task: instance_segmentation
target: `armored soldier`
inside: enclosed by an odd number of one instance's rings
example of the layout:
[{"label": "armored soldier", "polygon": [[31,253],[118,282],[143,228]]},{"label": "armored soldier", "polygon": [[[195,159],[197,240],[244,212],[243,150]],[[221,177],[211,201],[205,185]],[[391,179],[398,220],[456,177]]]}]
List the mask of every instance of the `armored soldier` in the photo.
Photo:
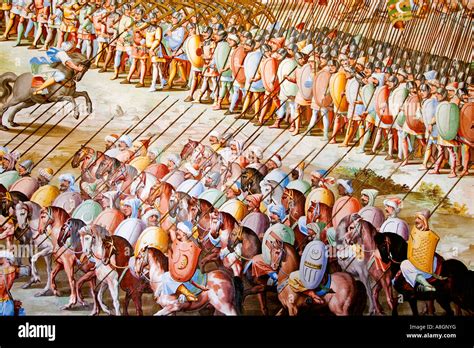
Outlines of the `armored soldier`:
[{"label": "armored soldier", "polygon": [[172,16],[172,27],[165,32],[165,39],[170,49],[170,58],[171,58],[169,74],[168,83],[164,88],[164,90],[168,90],[172,88],[173,84],[175,84],[174,79],[179,71],[180,77],[179,83],[185,87],[187,84],[187,74],[185,69],[185,65],[187,58],[183,49],[183,45],[186,38],[186,30],[180,23],[182,20],[183,15],[179,12],[175,12]]},{"label": "armored soldier", "polygon": [[[116,54],[117,42],[116,38],[117,32],[117,26],[121,18],[120,14],[116,10],[116,5],[114,1],[111,1],[108,9],[106,14],[106,18],[101,20],[101,31],[98,40],[99,43],[103,42],[107,44],[106,49],[106,55],[103,67],[97,72],[102,73],[107,72],[108,65],[112,60]],[[96,60],[96,65],[98,65],[99,60]],[[99,52],[98,58],[100,55],[100,50]]]},{"label": "armored soldier", "polygon": [[258,73],[259,67],[263,57],[266,51],[267,57],[268,58],[270,52],[265,47],[262,49],[257,48],[256,41],[252,40],[247,40],[244,44],[244,48],[247,53],[244,63],[246,79],[245,87],[246,93],[242,109],[242,114],[246,114],[252,102],[254,105],[254,114],[258,115],[261,106],[263,102],[264,91],[265,91],[261,77]]},{"label": "armored soldier", "polygon": [[92,56],[92,43],[95,37],[93,33],[94,25],[93,27],[92,15],[95,9],[88,2],[88,0],[79,0],[79,4],[81,7],[79,11],[78,20],[79,25],[77,34],[78,36],[77,48],[84,52],[87,58],[90,59]]},{"label": "armored soldier", "polygon": [[[190,74],[190,88],[189,95],[183,100],[186,102],[192,102],[194,99],[194,95],[198,88],[200,82],[202,78],[202,74],[203,66],[197,66],[193,60],[190,60],[191,65]],[[188,36],[183,46],[187,47],[188,40],[192,40],[197,34],[197,25],[193,23],[189,23],[187,27],[188,31]]]},{"label": "armored soldier", "polygon": [[145,31],[149,25],[144,19],[144,10],[140,8],[136,8],[133,14],[134,21],[132,27],[132,34],[133,38],[131,66],[128,75],[126,79],[120,82],[122,84],[131,84],[131,79],[136,70],[138,65],[140,66],[140,79],[139,83],[134,87],[139,88],[143,88],[146,70],[147,50],[146,46]]},{"label": "armored soldier", "polygon": [[145,31],[146,46],[148,50],[149,54],[151,58],[152,70],[152,78],[151,85],[149,91],[153,92],[157,90],[157,82],[159,76],[160,82],[159,89],[163,89],[165,82],[163,72],[164,63],[166,63],[165,54],[165,49],[162,42],[162,29],[158,22],[158,17],[154,12],[149,15],[150,24]]},{"label": "armored soldier", "polygon": [[[305,108],[311,106],[311,99],[305,99],[300,88],[299,88],[295,98],[296,108],[296,115],[295,119],[291,120],[291,125],[289,130],[292,135],[298,135],[299,131],[301,120],[304,116]],[[295,82],[295,83],[299,80],[307,79],[309,76],[302,76],[302,67],[306,64],[308,60],[308,56],[303,53],[299,52],[294,56],[298,64],[298,66],[295,71],[295,75],[294,79],[288,78],[289,82]]]},{"label": "armored soldier", "polygon": [[218,75],[218,96],[215,97],[216,101],[212,109],[217,110],[221,109],[223,100],[230,94],[232,86],[232,75],[229,58],[231,50],[235,48],[238,44],[238,39],[235,34],[231,34],[228,36],[226,31],[222,30],[216,34],[216,49],[214,53],[214,60],[213,65],[216,67]]},{"label": "armored soldier", "polygon": [[59,34],[58,39],[57,46],[60,47],[64,41],[67,34],[67,40],[75,44],[77,40],[78,22],[78,15],[80,7],[76,0],[66,0],[66,1],[57,6],[62,6],[63,14],[62,21],[59,30]]},{"label": "armored soldier", "polygon": [[33,42],[29,49],[36,49],[39,41],[41,38],[43,33],[43,29],[46,29],[51,6],[50,3],[44,0],[34,0],[29,8],[34,11],[33,19],[34,19],[36,24],[34,41]]},{"label": "armored soldier", "polygon": [[61,7],[56,5],[56,1],[53,0],[50,8],[50,12],[46,26],[47,28],[47,35],[42,48],[40,49],[45,51],[49,49],[52,44],[54,39],[59,31],[62,22],[63,16],[63,11]]},{"label": "armored soldier", "polygon": [[122,58],[123,53],[127,53],[130,61],[132,58],[132,47],[133,31],[132,26],[134,21],[131,15],[132,11],[130,5],[126,4],[122,6],[123,13],[117,25],[116,32],[114,36],[110,39],[116,41],[116,50],[114,62],[114,75],[110,80],[114,80],[118,79],[119,75]]},{"label": "armored soldier", "polygon": [[[209,93],[217,99],[216,93],[218,87],[216,78],[218,74],[213,61],[214,51],[216,47],[216,43],[213,39],[212,35],[213,31],[210,27],[205,27],[202,33],[202,40],[201,45],[202,53],[202,57],[204,61],[204,65],[202,71],[202,83],[200,91],[197,100],[200,104],[202,102],[206,103],[210,101]],[[203,99],[204,94],[207,96]]]}]

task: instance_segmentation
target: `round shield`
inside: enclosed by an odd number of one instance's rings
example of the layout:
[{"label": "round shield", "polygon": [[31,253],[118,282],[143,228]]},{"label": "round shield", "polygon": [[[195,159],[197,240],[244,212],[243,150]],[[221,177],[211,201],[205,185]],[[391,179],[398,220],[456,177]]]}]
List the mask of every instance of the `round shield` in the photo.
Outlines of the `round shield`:
[{"label": "round shield", "polygon": [[39,188],[39,184],[36,178],[28,177],[24,177],[19,179],[14,183],[14,184],[10,186],[10,191],[17,191],[22,193],[30,199],[35,191]]},{"label": "round shield", "polygon": [[47,185],[40,187],[32,196],[30,200],[36,203],[42,207],[46,207],[51,206],[51,205],[56,198],[60,193],[59,189],[55,186],[51,185]]},{"label": "round shield", "polygon": [[407,223],[405,221],[398,218],[388,218],[382,225],[380,228],[379,232],[382,233],[388,233],[386,232],[394,233],[399,235],[406,241],[408,241],[409,233],[409,227]]},{"label": "round shield", "polygon": [[114,234],[117,227],[125,218],[125,217],[119,210],[111,208],[107,208],[99,214],[93,222],[93,224],[101,226],[108,230],[110,234]]},{"label": "round shield", "polygon": [[267,92],[273,92],[279,88],[279,85],[277,77],[278,65],[278,60],[270,57],[271,58],[266,58],[262,60],[260,67],[263,85]]},{"label": "round shield", "polygon": [[306,196],[308,195],[308,194],[311,190],[311,184],[308,182],[304,180],[292,180],[286,187],[286,189],[292,189],[298,191]]},{"label": "round shield", "polygon": [[470,102],[465,104],[462,108],[460,114],[460,124],[458,133],[462,137],[466,139],[471,142],[474,142],[474,103]]},{"label": "round shield", "polygon": [[361,207],[359,202],[356,198],[347,196],[343,196],[336,201],[333,208],[332,221],[333,226],[336,228],[341,220],[345,217],[359,211]]},{"label": "round shield", "polygon": [[305,288],[310,289],[314,289],[319,286],[325,274],[327,263],[327,256],[326,245],[319,240],[315,240],[308,243],[305,247],[300,261],[299,274],[300,280]]},{"label": "round shield", "polygon": [[417,133],[425,133],[425,125],[423,121],[421,110],[420,103],[418,96],[414,95],[415,96],[409,96],[404,106],[404,113],[406,117],[406,123],[410,129]]},{"label": "round shield", "polygon": [[375,111],[380,120],[381,124],[391,125],[393,121],[393,117],[390,113],[389,107],[388,103],[389,103],[390,90],[389,90],[388,86],[383,86],[375,91],[374,97],[375,101]]},{"label": "round shield", "polygon": [[309,101],[312,99],[313,95],[313,72],[309,63],[306,63],[301,69],[297,75],[297,85],[299,90],[301,94],[305,100]]},{"label": "round shield", "polygon": [[131,160],[129,164],[132,166],[136,168],[139,173],[146,169],[149,166],[150,162],[149,158],[146,156],[140,156]]},{"label": "round shield", "polygon": [[269,245],[276,240],[277,240],[293,245],[295,241],[295,235],[293,230],[289,227],[281,223],[277,223],[269,227],[265,233],[262,243],[262,251],[263,259],[265,263],[270,264],[271,260],[270,250]]},{"label": "round shield", "polygon": [[59,207],[63,209],[69,214],[71,214],[82,202],[81,194],[78,192],[65,192],[58,195],[54,201],[53,200],[52,206]]},{"label": "round shield", "polygon": [[72,214],[72,218],[79,219],[83,221],[87,225],[91,224],[99,215],[103,210],[101,205],[93,200],[86,200],[77,207]]},{"label": "round shield", "polygon": [[192,179],[188,179],[181,183],[176,190],[176,192],[183,193],[188,195],[194,198],[196,198],[204,192],[205,188],[203,184],[200,181]]},{"label": "round shield", "polygon": [[284,76],[287,75],[293,78],[295,77],[295,72],[297,65],[296,61],[294,59],[286,58],[280,64],[278,68],[277,75],[280,82],[280,87],[284,94],[289,97],[293,97],[297,95],[298,88],[297,84],[292,82],[287,79],[284,79]]},{"label": "round shield", "polygon": [[198,69],[202,68],[204,64],[204,61],[202,57],[201,39],[200,35],[192,35],[185,41],[184,48],[187,56],[192,66]]},{"label": "round shield", "polygon": [[247,208],[243,202],[239,200],[235,199],[231,199],[231,200],[226,201],[219,209],[220,212],[230,214],[239,224],[247,213]]},{"label": "round shield", "polygon": [[324,69],[317,73],[314,79],[313,88],[313,93],[316,104],[320,107],[326,108],[330,106],[332,102],[332,98],[329,91],[329,83],[331,78],[331,74],[328,70]]},{"label": "round shield", "polygon": [[247,84],[250,79],[252,79],[256,76],[260,62],[262,57],[262,53],[258,50],[258,51],[251,52],[246,55],[244,62],[244,70],[246,78]]},{"label": "round shield", "polygon": [[334,205],[335,199],[334,195],[332,191],[328,189],[323,187],[319,187],[310,192],[310,193],[306,199],[305,206],[305,212],[307,213],[310,206],[313,202],[328,205],[326,206],[331,207]]},{"label": "round shield", "polygon": [[370,83],[362,87],[361,91],[362,99],[364,105],[368,110],[373,108],[374,106],[374,98],[375,88],[373,84]]},{"label": "round shield", "polygon": [[12,185],[21,178],[20,177],[20,176],[16,170],[10,170],[12,171],[7,171],[3,173],[0,174],[0,184],[4,186],[8,191]]},{"label": "round shield", "polygon": [[135,245],[134,253],[135,257],[142,251],[146,248],[153,248],[165,253],[168,251],[169,237],[167,233],[163,229],[159,227],[148,227],[141,233]]},{"label": "round shield", "polygon": [[230,65],[232,73],[234,78],[238,83],[242,85],[245,84],[246,78],[244,69],[243,65],[246,55],[246,53],[243,47],[244,46],[238,46],[236,49],[231,52],[230,57]]},{"label": "round shield", "polygon": [[214,58],[216,66],[218,70],[222,70],[227,64],[229,60],[230,51],[231,49],[229,45],[226,41],[220,41],[217,45],[214,52]]},{"label": "round shield", "polygon": [[267,215],[259,212],[253,212],[244,217],[242,221],[241,226],[249,229],[255,233],[262,241],[265,231],[270,227],[270,221]]},{"label": "round shield", "polygon": [[444,101],[439,104],[437,108],[436,115],[436,123],[438,128],[439,134],[444,140],[449,141],[454,139],[457,135],[459,129],[460,123],[460,112],[459,107],[455,104],[450,102]]},{"label": "round shield", "polygon": [[398,88],[390,93],[389,100],[389,113],[395,118],[398,125],[402,127],[405,120],[404,117],[405,117],[403,113],[399,113],[403,110],[402,108],[406,99],[408,95],[408,89],[404,88]]},{"label": "round shield", "polygon": [[166,165],[159,163],[160,164],[156,163],[148,166],[144,171],[153,175],[158,179],[162,179],[163,177],[169,173],[169,169]]},{"label": "round shield", "polygon": [[288,185],[290,181],[289,179],[289,175],[287,174],[283,171],[279,169],[275,169],[271,171],[264,177],[263,181],[267,181],[268,182],[273,181],[284,188]]},{"label": "round shield", "polygon": [[354,104],[357,100],[358,94],[360,90],[360,85],[356,78],[351,78],[351,79],[347,81],[346,87],[345,91],[347,100],[350,104]]},{"label": "round shield", "polygon": [[124,151],[120,151],[115,157],[116,159],[125,164],[128,163],[129,159],[132,157],[133,153],[132,151],[126,150],[122,150]]},{"label": "round shield", "polygon": [[423,119],[425,126],[426,127],[427,127],[431,124],[434,117],[435,117],[438,104],[438,102],[435,98],[432,98],[425,100],[422,105],[422,109]]},{"label": "round shield", "polygon": [[134,247],[140,235],[146,227],[146,225],[141,219],[135,218],[127,218],[121,222],[115,230],[114,235],[119,236],[125,239]]},{"label": "round shield", "polygon": [[362,217],[362,219],[370,223],[378,230],[379,230],[385,220],[384,212],[379,208],[372,206],[366,206],[361,209],[358,214]]},{"label": "round shield", "polygon": [[185,176],[184,172],[177,170],[172,172],[171,172],[164,177],[163,177],[162,181],[167,183],[169,184],[176,190],[179,185],[185,180],[184,176]]},{"label": "round shield", "polygon": [[346,112],[348,109],[348,103],[345,95],[345,91],[347,82],[346,76],[344,72],[337,72],[331,76],[330,81],[330,86],[329,90],[334,104],[335,112]]},{"label": "round shield", "polygon": [[225,203],[226,199],[226,195],[221,191],[217,189],[213,188],[212,188],[203,192],[199,195],[198,199],[206,201],[211,204],[214,208],[218,209]]}]

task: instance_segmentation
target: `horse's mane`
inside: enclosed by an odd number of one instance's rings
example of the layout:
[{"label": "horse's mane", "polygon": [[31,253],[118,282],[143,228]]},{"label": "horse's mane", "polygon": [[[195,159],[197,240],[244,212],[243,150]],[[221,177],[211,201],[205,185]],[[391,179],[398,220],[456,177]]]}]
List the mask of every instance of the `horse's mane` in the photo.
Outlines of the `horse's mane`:
[{"label": "horse's mane", "polygon": [[102,239],[103,239],[110,235],[109,234],[108,230],[104,227],[100,225],[92,225],[93,229],[91,229],[92,233],[94,233]]},{"label": "horse's mane", "polygon": [[[73,251],[74,249],[75,251],[80,244],[80,237],[79,230],[84,227],[87,225],[82,221],[82,220],[74,218],[72,218],[68,221],[70,225],[70,235],[72,247]],[[60,246],[64,245],[65,239],[61,230],[61,232],[58,238],[58,245]]]},{"label": "horse's mane", "polygon": [[19,191],[11,191],[10,194],[14,195],[19,200],[23,202],[25,202],[29,200],[29,198],[23,193]]},{"label": "horse's mane", "polygon": [[154,257],[157,261],[166,272],[168,269],[168,257],[167,257],[159,250],[155,248],[148,248],[148,250],[152,253],[153,259]]},{"label": "horse's mane", "polygon": [[49,209],[51,209],[53,213],[57,214],[60,219],[64,221],[68,220],[70,217],[70,215],[62,208],[54,206],[50,206]]}]

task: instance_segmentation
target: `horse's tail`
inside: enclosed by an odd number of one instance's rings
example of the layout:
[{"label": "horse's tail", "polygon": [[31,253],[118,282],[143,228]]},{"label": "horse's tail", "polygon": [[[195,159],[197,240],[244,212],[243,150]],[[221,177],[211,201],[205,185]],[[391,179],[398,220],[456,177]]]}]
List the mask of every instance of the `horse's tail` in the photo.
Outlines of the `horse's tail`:
[{"label": "horse's tail", "polygon": [[244,285],[242,279],[239,277],[234,277],[233,280],[235,295],[235,304],[236,310],[239,315],[242,314],[243,310],[243,305],[244,295],[243,297],[244,291]]},{"label": "horse's tail", "polygon": [[17,79],[19,77],[15,74],[11,72],[6,72],[8,73],[1,74],[0,77],[0,103],[4,104],[13,92],[13,88],[10,84],[14,83]]},{"label": "horse's tail", "polygon": [[366,306],[367,300],[367,294],[366,289],[364,285],[360,280],[356,280],[356,293],[355,300],[351,307],[352,307],[350,311],[351,315],[357,315],[362,316],[364,312]]}]

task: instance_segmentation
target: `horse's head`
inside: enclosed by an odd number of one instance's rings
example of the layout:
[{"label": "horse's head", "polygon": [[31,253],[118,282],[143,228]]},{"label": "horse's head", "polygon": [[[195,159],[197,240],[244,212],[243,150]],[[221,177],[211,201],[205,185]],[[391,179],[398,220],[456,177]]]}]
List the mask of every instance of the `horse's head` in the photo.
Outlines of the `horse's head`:
[{"label": "horse's head", "polygon": [[31,213],[29,207],[26,203],[22,202],[18,202],[15,208],[15,214],[17,222],[19,229],[24,230],[29,227],[29,221]]},{"label": "horse's head", "polygon": [[374,236],[374,240],[382,260],[385,264],[390,262],[391,254],[391,240],[388,235],[387,233],[378,233]]},{"label": "horse's head", "polygon": [[267,246],[269,247],[270,253],[270,266],[274,271],[278,271],[284,254],[284,242],[278,239],[275,239],[272,241],[267,240]]},{"label": "horse's head", "polygon": [[350,215],[350,221],[345,234],[344,239],[345,243],[350,245],[351,244],[357,243],[361,238],[362,218],[357,214],[354,214]]},{"label": "horse's head", "polygon": [[281,202],[287,211],[291,209],[294,205],[294,201],[296,197],[295,198],[294,190],[285,188],[283,194]]},{"label": "horse's head", "polygon": [[79,234],[83,252],[87,255],[91,255],[91,247],[94,241],[95,237],[93,234],[92,230],[92,226],[85,226],[79,230]]},{"label": "horse's head", "polygon": [[48,226],[49,226],[54,222],[54,218],[53,214],[52,207],[46,207],[41,209],[40,213],[39,220],[38,232],[41,234],[45,232]]},{"label": "horse's head", "polygon": [[150,190],[150,192],[148,198],[147,197],[146,202],[150,205],[154,205],[156,200],[161,196],[163,188],[163,186],[162,182],[158,180],[152,187]]},{"label": "horse's head", "polygon": [[182,152],[181,150],[180,156],[182,160],[187,160],[189,156],[191,156],[193,153],[195,148],[198,146],[199,142],[191,139],[188,139],[188,143],[186,143],[183,147]]},{"label": "horse's head", "polygon": [[135,257],[135,272],[140,276],[142,276],[144,272],[145,268],[147,268],[149,264],[148,255],[148,248],[146,247],[139,251],[139,252]]},{"label": "horse's head", "polygon": [[90,160],[91,159],[94,152],[94,150],[90,148],[84,146],[80,146],[82,147],[75,153],[71,162],[71,163],[72,168],[76,168],[79,167],[82,162],[86,160]]},{"label": "horse's head", "polygon": [[101,240],[102,244],[102,254],[103,256],[102,261],[104,265],[108,265],[113,255],[116,254],[117,249],[116,248],[114,244],[113,239],[111,236],[106,236]]}]

